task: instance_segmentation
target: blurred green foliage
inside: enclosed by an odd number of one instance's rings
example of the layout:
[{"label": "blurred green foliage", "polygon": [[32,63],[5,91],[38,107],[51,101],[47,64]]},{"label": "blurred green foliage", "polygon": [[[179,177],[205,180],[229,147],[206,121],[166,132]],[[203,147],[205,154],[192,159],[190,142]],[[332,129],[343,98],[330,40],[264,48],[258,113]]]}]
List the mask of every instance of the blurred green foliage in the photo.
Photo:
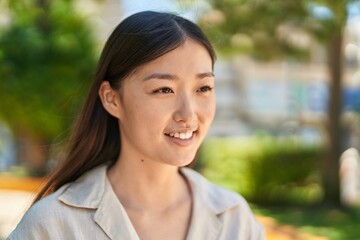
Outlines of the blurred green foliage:
[{"label": "blurred green foliage", "polygon": [[325,237],[332,240],[355,240],[359,239],[360,233],[360,208],[341,209],[335,208],[330,208],[322,206],[308,207],[270,207],[262,208],[258,206],[253,206],[252,209],[258,214],[276,219],[280,224],[292,225],[305,232]]},{"label": "blurred green foliage", "polygon": [[33,177],[31,173],[26,167],[22,166],[11,166],[10,168],[5,171],[1,171],[0,174],[0,176],[21,177],[19,178],[26,177]]},{"label": "blurred green foliage", "polygon": [[36,138],[50,141],[62,131],[67,130],[77,112],[89,82],[95,64],[94,44],[89,27],[81,16],[73,10],[72,1],[66,0],[47,1],[23,0],[6,0],[2,4],[7,7],[11,22],[0,30],[0,119],[6,122],[16,135],[20,135],[24,132],[28,132]]},{"label": "blurred green foliage", "polygon": [[212,181],[236,191],[240,193],[249,200],[254,203],[266,205],[270,204],[277,205],[289,204],[294,205],[300,204],[305,205],[317,203],[322,199],[322,190],[320,184],[319,159],[322,152],[321,147],[313,146],[308,146],[295,139],[277,139],[269,137],[252,137],[248,138],[216,138],[207,140],[203,145],[201,149],[201,172]]},{"label": "blurred green foliage", "polygon": [[[271,1],[261,0],[256,1],[250,0],[207,0],[212,9],[206,13],[200,18],[199,23],[213,42],[221,54],[233,56],[236,53],[246,53],[258,59],[266,60],[280,58],[292,58],[308,60],[310,54],[311,46],[308,36],[322,44],[326,44],[331,40],[333,35],[342,29],[346,22],[347,14],[346,5],[355,2],[360,2],[357,0],[347,0],[335,1],[313,0],[290,1],[276,0]],[[187,0],[177,0],[181,2],[191,2]]]}]

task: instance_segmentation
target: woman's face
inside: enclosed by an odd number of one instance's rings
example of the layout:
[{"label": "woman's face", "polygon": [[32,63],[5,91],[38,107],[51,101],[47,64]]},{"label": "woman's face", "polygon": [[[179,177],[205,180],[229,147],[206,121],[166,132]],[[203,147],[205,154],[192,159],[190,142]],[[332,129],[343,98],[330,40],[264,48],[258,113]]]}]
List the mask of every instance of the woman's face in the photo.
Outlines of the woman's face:
[{"label": "woman's face", "polygon": [[189,38],[183,45],[151,62],[140,67],[124,81],[120,91],[120,109],[119,120],[122,146],[120,158],[133,158],[142,162],[155,161],[175,166],[183,166],[188,164],[193,160],[197,150],[205,135],[213,119],[215,111],[214,77],[212,69],[212,61],[208,52],[203,46]]}]

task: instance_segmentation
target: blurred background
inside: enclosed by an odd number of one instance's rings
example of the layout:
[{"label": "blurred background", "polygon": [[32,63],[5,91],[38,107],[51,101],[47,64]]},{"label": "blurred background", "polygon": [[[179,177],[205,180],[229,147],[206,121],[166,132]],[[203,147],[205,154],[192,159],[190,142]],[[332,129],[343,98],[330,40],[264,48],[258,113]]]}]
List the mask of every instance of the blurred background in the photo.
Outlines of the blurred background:
[{"label": "blurred background", "polygon": [[268,239],[360,239],[360,161],[359,157],[360,139],[360,0],[293,0],[287,1],[243,0],[60,0],[0,0],[0,239],[4,239],[15,226],[49,171],[56,165],[73,122],[77,115],[91,80],[97,59],[105,41],[116,25],[129,14],[144,10],[152,10],[176,12],[198,23],[208,35],[217,50],[218,58],[215,69],[217,102],[217,112],[208,136],[200,150],[194,167],[210,180],[240,193],[249,201],[254,212],[266,228]]}]

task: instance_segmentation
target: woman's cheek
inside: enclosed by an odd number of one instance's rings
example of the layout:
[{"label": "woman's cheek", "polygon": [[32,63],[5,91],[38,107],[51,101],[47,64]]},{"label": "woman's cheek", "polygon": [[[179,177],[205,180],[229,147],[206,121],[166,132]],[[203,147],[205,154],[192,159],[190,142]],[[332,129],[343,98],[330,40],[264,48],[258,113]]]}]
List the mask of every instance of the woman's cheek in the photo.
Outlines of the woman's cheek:
[{"label": "woman's cheek", "polygon": [[216,108],[216,101],[214,96],[210,97],[212,98],[206,99],[201,103],[199,108],[201,112],[201,114],[204,120],[206,120],[210,122],[213,120],[215,114]]}]

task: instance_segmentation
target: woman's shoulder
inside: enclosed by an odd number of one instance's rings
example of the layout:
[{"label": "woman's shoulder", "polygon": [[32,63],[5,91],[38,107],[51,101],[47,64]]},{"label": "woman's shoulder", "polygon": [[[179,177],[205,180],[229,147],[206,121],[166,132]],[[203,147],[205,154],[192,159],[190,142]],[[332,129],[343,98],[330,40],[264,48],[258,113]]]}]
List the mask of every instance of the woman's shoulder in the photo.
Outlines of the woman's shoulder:
[{"label": "woman's shoulder", "polygon": [[[66,213],[67,214],[73,209],[68,206],[77,206],[78,202],[84,202],[93,200],[95,197],[99,197],[98,194],[92,194],[96,196],[91,195],[91,193],[98,193],[102,188],[102,181],[99,180],[99,172],[102,172],[103,169],[97,168],[88,172],[87,172],[81,176],[73,182],[68,183],[64,185],[54,192],[43,198],[38,201],[30,207],[24,216],[24,220],[28,219],[38,219],[45,222],[47,217],[53,219],[54,215],[59,216]],[[94,198],[89,200],[86,198],[90,195]]]},{"label": "woman's shoulder", "polygon": [[[73,182],[67,183],[53,193],[41,199],[29,208],[15,229],[9,237],[9,239],[24,239],[23,236],[27,236],[26,239],[67,239],[63,237],[72,231],[74,225],[75,225],[80,221],[87,223],[92,222],[93,213],[101,200],[104,191],[106,178],[106,166],[100,166],[85,173]],[[66,229],[67,233],[63,230]]]},{"label": "woman's shoulder", "polygon": [[57,198],[62,194],[64,190],[67,186],[64,186],[55,192],[43,198],[31,206],[26,212],[16,227],[16,228],[10,235],[7,239],[21,239],[21,236],[28,236],[28,239],[36,239],[39,235],[46,236],[48,229],[51,229],[51,226],[55,226],[57,221],[56,219],[59,219],[64,212],[64,207],[62,203]]},{"label": "woman's shoulder", "polygon": [[24,219],[30,218],[32,221],[36,219],[43,220],[44,222],[49,215],[53,215],[57,210],[63,208],[62,204],[59,202],[58,198],[64,191],[68,186],[68,185],[62,187],[53,193],[41,199],[35,203],[28,209],[23,218]]}]

